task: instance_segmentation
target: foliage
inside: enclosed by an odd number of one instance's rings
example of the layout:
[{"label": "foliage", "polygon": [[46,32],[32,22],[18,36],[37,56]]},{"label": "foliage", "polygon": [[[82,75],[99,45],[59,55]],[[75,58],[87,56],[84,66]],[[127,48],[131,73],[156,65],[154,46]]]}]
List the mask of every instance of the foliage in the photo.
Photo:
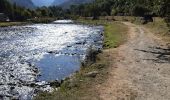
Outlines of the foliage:
[{"label": "foliage", "polygon": [[161,17],[165,18],[170,28],[170,0],[95,0],[94,2],[86,4],[78,5],[73,5],[70,10],[71,14],[80,16],[89,17],[93,17],[93,19],[97,19],[99,15],[100,16],[111,16],[109,15],[116,16],[134,16],[143,17],[146,19],[149,15],[152,19],[153,16],[157,17]]},{"label": "foliage", "polygon": [[76,5],[71,5],[69,9],[61,9],[63,8],[57,6],[43,7],[38,8],[34,9],[28,9],[21,7],[16,6],[16,4],[11,4],[7,1],[9,0],[0,0],[0,13],[4,13],[11,19],[9,20],[16,21],[21,20],[21,21],[34,18],[52,17],[59,18],[79,18],[79,16],[86,17],[91,17],[94,19],[98,19],[99,16],[108,16],[113,15],[124,16],[128,15],[129,16],[149,16],[147,15],[154,16],[158,16],[166,18],[166,22],[169,23],[170,21],[170,0],[94,0],[93,2],[84,4]]},{"label": "foliage", "polygon": [[95,17],[94,16],[95,13],[95,16],[108,15],[123,15],[140,16],[148,15],[149,14],[155,16],[160,16],[165,17],[165,16],[167,13],[167,9],[165,9],[169,6],[168,4],[169,0],[95,0],[94,2],[86,4],[77,5],[73,5],[70,9],[71,14],[72,14],[89,17],[91,16]]},{"label": "foliage", "polygon": [[137,16],[144,16],[148,11],[149,13],[148,9],[144,8],[143,6],[137,5],[132,9],[132,15]]},{"label": "foliage", "polygon": [[44,7],[33,9],[25,9],[27,8],[17,6],[14,2],[14,4],[11,4],[7,1],[9,0],[0,0],[0,13],[3,13],[8,16],[11,21],[25,21],[23,20],[31,19],[37,17],[39,18],[44,17],[62,17],[66,15],[64,13],[66,12],[60,7],[54,6],[48,7]]},{"label": "foliage", "polygon": [[169,28],[170,26],[170,1],[168,0],[164,0],[165,4],[164,5],[165,12],[164,10],[166,18],[167,19],[165,19],[168,25]]},{"label": "foliage", "polygon": [[115,8],[112,8],[111,13],[112,16],[115,16],[117,12],[116,12]]}]

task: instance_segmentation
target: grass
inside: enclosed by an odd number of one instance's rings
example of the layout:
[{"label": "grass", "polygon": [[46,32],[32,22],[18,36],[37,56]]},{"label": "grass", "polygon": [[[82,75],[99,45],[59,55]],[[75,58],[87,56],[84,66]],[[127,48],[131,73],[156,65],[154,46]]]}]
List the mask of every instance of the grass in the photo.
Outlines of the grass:
[{"label": "grass", "polygon": [[119,22],[113,21],[109,22],[111,21],[103,20],[93,20],[95,21],[89,20],[77,20],[81,23],[95,25],[103,25],[104,27],[104,39],[105,37],[104,42],[104,48],[106,49],[110,48],[114,48],[120,45],[120,43],[124,42],[126,38],[124,37],[126,37],[125,33],[127,30],[126,26]]},{"label": "grass", "polygon": [[164,19],[160,18],[154,18],[154,22],[147,23],[146,25],[143,25],[147,28],[153,33],[158,36],[161,36],[163,40],[170,42],[170,32],[168,27],[167,24]]},{"label": "grass", "polygon": [[126,16],[115,16],[114,19],[118,21],[127,21],[131,22],[135,24],[141,25],[145,27],[151,31],[153,33],[159,37],[162,37],[162,39],[168,42],[170,42],[170,30],[167,25],[167,23],[166,23],[164,18],[157,17],[153,17],[153,22],[150,22],[146,24],[142,24],[143,20],[142,22],[141,17]]},{"label": "grass", "polygon": [[[146,24],[142,24],[142,20],[141,22],[140,17],[133,17],[135,18],[131,18],[131,20],[128,20],[131,22],[135,24],[141,25],[148,29],[153,33],[159,37],[163,38],[161,39],[168,42],[170,42],[170,30],[167,25],[167,24],[163,18],[157,17],[153,17],[153,22],[149,22]],[[128,16],[127,19],[129,19]]]},{"label": "grass", "polygon": [[0,27],[15,26],[18,25],[23,25],[28,23],[26,22],[0,22]]},{"label": "grass", "polygon": [[114,22],[110,23],[106,25],[105,26],[105,34],[104,32],[105,37],[104,44],[104,48],[113,48],[114,46],[114,48],[119,46],[120,44],[121,43],[125,41],[125,38],[126,34],[125,36],[126,29],[126,25],[125,27],[122,23],[116,22],[112,23]]},{"label": "grass", "polygon": [[[107,78],[108,74],[108,69],[111,65],[110,62],[114,63],[113,62],[113,56],[111,56],[114,52],[115,51],[109,52],[108,53],[106,49],[111,48],[117,47],[119,45],[125,40],[126,36],[127,29],[125,25],[124,25],[119,22],[111,22],[99,20],[91,21],[93,20],[79,20],[79,22],[83,24],[98,25],[103,25],[105,29],[104,33],[105,39],[104,45],[105,45],[105,50],[101,53],[96,56],[96,60],[97,61],[88,63],[86,66],[82,66],[79,72],[75,73],[71,78],[66,79],[58,90],[51,93],[44,92],[37,94],[39,95],[35,97],[35,100],[98,100],[99,98],[95,88],[99,84],[101,84],[105,82]],[[98,73],[96,77],[87,77],[86,74],[93,71],[97,71]]]},{"label": "grass", "polygon": [[33,18],[28,20],[32,23],[48,23],[52,22],[56,20],[56,18],[48,17],[45,17],[41,18]]},{"label": "grass", "polygon": [[52,22],[56,20],[56,18],[50,18],[47,17],[43,18],[35,18],[27,20],[23,22],[0,22],[0,27],[5,27],[12,26],[16,26],[28,24],[37,23],[48,23]]}]

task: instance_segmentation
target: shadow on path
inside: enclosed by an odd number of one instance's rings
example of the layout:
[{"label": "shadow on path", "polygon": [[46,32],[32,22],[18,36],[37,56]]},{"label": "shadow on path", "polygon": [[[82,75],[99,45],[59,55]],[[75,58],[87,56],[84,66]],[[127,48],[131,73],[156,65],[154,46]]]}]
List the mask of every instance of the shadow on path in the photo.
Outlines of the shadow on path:
[{"label": "shadow on path", "polygon": [[143,59],[145,60],[149,60],[153,61],[157,63],[170,63],[170,47],[166,48],[158,47],[149,47],[148,50],[144,50],[136,49],[135,50],[147,53],[150,53],[155,55],[155,57],[153,56],[155,58],[151,59]]}]

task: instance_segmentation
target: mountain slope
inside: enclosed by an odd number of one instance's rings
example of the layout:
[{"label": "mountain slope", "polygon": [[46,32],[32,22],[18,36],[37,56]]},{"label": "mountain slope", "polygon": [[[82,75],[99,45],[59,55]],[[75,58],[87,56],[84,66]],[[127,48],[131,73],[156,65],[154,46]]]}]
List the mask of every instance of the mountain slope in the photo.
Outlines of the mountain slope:
[{"label": "mountain slope", "polygon": [[[54,0],[32,0],[32,1],[35,5],[39,7],[46,6],[50,6],[51,4]],[[62,1],[64,0],[61,0]],[[59,1],[60,1],[60,0],[59,0]]]},{"label": "mountain slope", "polygon": [[8,1],[14,4],[15,3],[19,6],[27,8],[31,8],[31,9],[35,8],[35,6],[31,0],[10,0]]},{"label": "mountain slope", "polygon": [[55,1],[51,4],[54,5],[59,5],[65,2],[68,2],[70,0],[53,0]]},{"label": "mountain slope", "polygon": [[[64,8],[68,8],[72,5],[76,5],[80,4],[89,3],[95,0],[55,0],[53,4],[54,5],[58,5]],[[62,2],[61,3],[61,1],[62,1]]]}]

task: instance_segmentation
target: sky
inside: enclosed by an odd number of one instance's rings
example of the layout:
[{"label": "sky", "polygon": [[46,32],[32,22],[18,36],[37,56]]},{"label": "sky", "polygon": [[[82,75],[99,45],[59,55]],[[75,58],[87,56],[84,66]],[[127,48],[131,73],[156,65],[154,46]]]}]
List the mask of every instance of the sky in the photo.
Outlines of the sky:
[{"label": "sky", "polygon": [[47,6],[51,5],[54,0],[32,0],[35,5],[40,6]]}]

